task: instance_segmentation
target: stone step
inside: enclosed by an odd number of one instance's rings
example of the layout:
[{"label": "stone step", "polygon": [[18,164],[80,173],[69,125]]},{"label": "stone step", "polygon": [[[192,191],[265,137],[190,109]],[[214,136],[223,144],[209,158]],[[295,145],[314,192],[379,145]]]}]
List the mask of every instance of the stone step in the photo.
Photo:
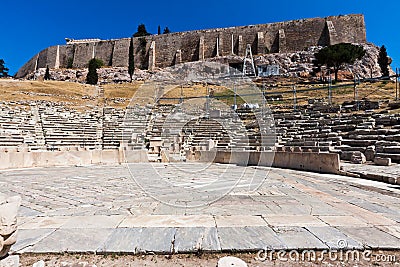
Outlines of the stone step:
[{"label": "stone step", "polygon": [[347,145],[357,147],[365,147],[373,145],[378,141],[376,140],[360,140],[348,139],[344,139],[341,141],[343,145]]},{"label": "stone step", "polygon": [[391,146],[387,147],[383,147],[383,149],[382,149],[384,153],[396,154],[400,154],[400,146]]},{"label": "stone step", "polygon": [[376,153],[376,157],[387,158],[391,158],[392,162],[400,163],[400,154],[384,153]]}]

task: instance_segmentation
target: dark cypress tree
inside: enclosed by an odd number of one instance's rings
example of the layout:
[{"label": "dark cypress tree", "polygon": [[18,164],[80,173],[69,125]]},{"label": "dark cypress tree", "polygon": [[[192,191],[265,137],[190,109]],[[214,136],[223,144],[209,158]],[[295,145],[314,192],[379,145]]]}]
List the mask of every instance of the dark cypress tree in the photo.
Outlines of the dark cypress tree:
[{"label": "dark cypress tree", "polygon": [[158,35],[162,34],[161,33],[161,28],[159,24],[158,26]]},{"label": "dark cypress tree", "polygon": [[383,77],[388,77],[389,75],[389,59],[387,53],[386,48],[383,44],[382,47],[380,49],[378,59],[378,63],[380,67],[381,71]]},{"label": "dark cypress tree", "polygon": [[139,37],[151,35],[152,34],[148,33],[144,24],[140,24],[139,26],[138,24],[137,32],[132,36],[135,37]]},{"label": "dark cypress tree", "polygon": [[163,32],[163,34],[166,34],[171,33],[170,29],[167,27],[166,27]]},{"label": "dark cypress tree", "polygon": [[131,38],[130,42],[129,51],[128,68],[128,72],[130,76],[130,80],[132,83],[132,77],[134,73],[134,51],[133,42],[133,38]]},{"label": "dark cypress tree", "polygon": [[0,59],[0,78],[7,77],[8,77],[8,73],[9,69],[5,67],[5,63],[3,59]]},{"label": "dark cypress tree", "polygon": [[102,61],[95,58],[94,58],[89,61],[88,72],[86,80],[87,84],[95,85],[98,83],[98,79],[97,68],[100,68],[103,64],[103,62]]},{"label": "dark cypress tree", "polygon": [[48,64],[46,67],[46,71],[44,76],[44,80],[50,80],[51,79],[51,75],[50,74]]}]

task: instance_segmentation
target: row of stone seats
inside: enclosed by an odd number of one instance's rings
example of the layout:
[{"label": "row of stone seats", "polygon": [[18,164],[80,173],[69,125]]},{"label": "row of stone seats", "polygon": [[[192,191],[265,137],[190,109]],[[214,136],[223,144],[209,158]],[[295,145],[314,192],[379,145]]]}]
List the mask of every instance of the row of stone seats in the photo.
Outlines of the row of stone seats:
[{"label": "row of stone seats", "polygon": [[77,146],[95,148],[99,146],[99,142],[97,134],[99,119],[99,114],[98,110],[94,110],[85,112],[81,112],[60,107],[39,107],[39,112],[41,119],[45,142],[50,147]]},{"label": "row of stone seats", "polygon": [[183,140],[183,137],[181,133],[181,129],[187,121],[190,121],[193,115],[178,112],[176,114],[176,106],[168,104],[158,104],[160,105],[153,106],[151,112],[149,119],[148,128],[146,133],[146,137],[149,141],[148,145],[150,158],[159,159],[162,150],[168,151],[170,156],[181,158],[184,147],[188,146],[187,140]]},{"label": "row of stone seats", "polygon": [[33,113],[27,108],[16,106],[12,108],[6,105],[0,105],[0,147],[19,146],[25,144],[31,146],[37,146],[36,135],[36,126],[38,122],[35,119]]},{"label": "row of stone seats", "polygon": [[104,149],[111,149],[118,148],[123,140],[123,136],[122,131],[120,126],[123,122],[125,113],[123,109],[104,108],[103,111],[103,122],[102,120],[103,137],[102,141]]},{"label": "row of stone seats", "polygon": [[130,106],[125,109],[103,108],[103,132],[102,143],[104,149],[111,149],[123,146],[127,146],[131,149],[145,149],[145,138],[146,126],[149,119],[150,109],[146,107]]},{"label": "row of stone seats", "polygon": [[400,126],[400,118],[399,114],[393,115],[383,113],[373,114],[369,113],[353,114],[323,114],[319,112],[308,111],[304,112],[285,113],[275,114],[275,119],[277,130],[277,140],[279,145],[289,147],[297,147],[301,150],[324,151],[338,152],[343,160],[350,160],[355,152],[360,152],[365,153],[366,160],[374,160],[375,157],[380,157],[391,158],[392,162],[400,162]]},{"label": "row of stone seats", "polygon": [[244,136],[245,142],[248,142],[248,146],[245,150],[257,150],[261,151],[266,150],[270,150],[274,147],[276,142],[275,133],[276,131],[272,114],[264,109],[258,109],[241,108],[236,110],[236,112],[242,122],[245,126],[246,130],[246,136]]},{"label": "row of stone seats", "polygon": [[163,136],[165,144],[157,145],[173,150],[210,147],[209,139],[213,140],[212,147],[221,149],[256,150],[269,149],[276,144],[280,147],[291,147],[299,151],[327,151],[339,153],[343,160],[351,160],[354,153],[364,153],[366,160],[373,160],[377,157],[390,159],[395,162],[400,162],[400,114],[377,113],[373,114],[368,112],[347,114],[321,112],[312,110],[291,112],[275,111],[273,123],[270,116],[260,109],[237,109],[238,119],[229,112],[213,117],[204,116],[204,110],[193,111],[193,113],[175,117],[169,114],[177,107],[172,105],[161,105],[154,107],[130,107],[123,109],[105,108],[82,112],[55,105],[39,105],[28,108],[12,107],[0,104],[0,146],[39,145],[40,134],[44,135],[46,147],[79,146],[93,148],[116,148],[126,144],[133,149],[143,149],[148,144],[144,139],[155,140]]},{"label": "row of stone seats", "polygon": [[[179,140],[181,149],[191,150],[194,149],[208,149],[210,148],[236,150],[269,150],[275,145],[274,132],[274,127],[272,117],[264,114],[262,110],[240,109],[236,110],[236,116],[229,112],[210,112],[209,116],[204,115],[204,110],[200,110],[195,114],[193,119],[180,117],[174,118],[170,113],[174,106],[158,106],[154,108],[148,134],[150,141],[150,151],[155,153],[160,152],[162,141],[166,142],[168,135],[176,135],[181,134],[181,138],[168,142],[170,144]],[[163,147],[165,148],[171,151],[169,147]]]},{"label": "row of stone seats", "polygon": [[[199,119],[188,122],[182,130],[184,138],[189,140],[188,144],[192,147],[199,148],[206,146],[221,149],[227,149],[232,146],[231,141],[232,141],[231,136],[229,129],[225,129],[224,125],[221,124],[214,120],[207,118],[199,118]],[[214,144],[210,145],[209,140],[213,140]]]}]

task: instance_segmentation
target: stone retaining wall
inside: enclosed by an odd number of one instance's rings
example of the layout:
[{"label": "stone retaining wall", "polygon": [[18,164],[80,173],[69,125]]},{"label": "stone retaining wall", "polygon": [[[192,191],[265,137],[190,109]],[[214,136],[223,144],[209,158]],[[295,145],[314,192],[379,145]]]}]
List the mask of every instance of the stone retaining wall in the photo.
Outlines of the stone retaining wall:
[{"label": "stone retaining wall", "polygon": [[96,150],[74,151],[43,151],[21,152],[0,152],[0,169],[11,169],[37,167],[64,166],[89,165],[92,164],[120,164],[125,162],[134,163],[148,162],[146,151],[142,150],[124,151],[120,149],[112,149],[108,150]]},{"label": "stone retaining wall", "polygon": [[[326,153],[314,153],[268,152],[210,151],[196,151],[194,155],[187,158],[190,160],[198,160],[203,162],[226,163],[242,165],[263,166],[271,166],[275,167],[311,171],[325,173],[340,173],[340,160],[338,154]],[[148,162],[147,152],[143,150],[124,151],[120,149],[108,150],[65,151],[44,151],[22,152],[0,152],[0,169],[5,169],[37,167],[66,166],[101,164],[141,163]]]},{"label": "stone retaining wall", "polygon": [[[366,44],[366,29],[363,15],[348,15],[346,16],[334,16],[323,18],[315,18],[276,23],[193,31],[156,35],[134,38],[135,65],[139,68],[169,67],[179,63],[188,62],[229,55],[244,56],[247,45],[251,45],[253,54],[282,53],[301,51],[312,46],[325,46],[343,42]],[[86,67],[90,59],[94,57],[102,59],[105,64],[114,67],[128,67],[129,38],[110,40],[71,43],[66,45],[53,46],[45,49],[28,61],[16,74],[16,78],[21,78],[40,68],[65,68],[69,60],[73,60],[73,68],[79,68]]]},{"label": "stone retaining wall", "polygon": [[340,159],[338,154],[330,153],[307,153],[285,152],[258,152],[254,151],[250,152],[228,151],[196,151],[195,155],[188,159],[197,160],[204,162],[209,162],[231,164],[274,167],[310,171],[322,173],[329,173],[336,174],[340,173]]}]

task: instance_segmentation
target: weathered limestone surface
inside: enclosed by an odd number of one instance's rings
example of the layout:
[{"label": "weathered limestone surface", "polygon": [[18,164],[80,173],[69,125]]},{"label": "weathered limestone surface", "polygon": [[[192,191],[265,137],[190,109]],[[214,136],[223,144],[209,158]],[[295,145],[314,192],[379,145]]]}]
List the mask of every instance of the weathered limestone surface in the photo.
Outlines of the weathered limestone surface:
[{"label": "weathered limestone surface", "polygon": [[[86,44],[80,45],[75,45],[74,55],[73,60],[73,66],[76,67],[87,67],[89,60],[93,58],[93,53],[95,57],[96,55],[95,43],[90,43]],[[39,67],[41,66],[39,63]],[[51,66],[50,64],[49,67]]]},{"label": "weathered limestone surface", "polygon": [[[305,50],[286,53],[264,53],[254,56],[255,65],[279,65],[279,73],[293,76],[300,76],[312,72],[314,67],[313,62],[314,54],[320,50],[323,46],[313,46]],[[121,82],[121,81],[130,82],[130,77],[127,70],[128,62],[128,58],[126,54],[129,48],[129,39],[122,39],[115,42],[112,54],[112,62],[108,62],[109,59],[102,58],[106,65],[110,64],[112,67],[105,67],[98,70],[100,83]],[[73,44],[66,46],[60,46],[60,68],[52,68],[50,70],[51,77],[55,80],[77,82],[86,82],[87,67],[69,69],[61,68],[66,65],[69,59],[73,58]],[[379,47],[371,43],[361,44],[366,51],[366,55],[362,59],[349,66],[360,78],[367,78],[381,76],[381,71],[377,61],[379,53]],[[245,51],[245,46],[241,50],[237,50],[239,44],[236,37],[234,40],[233,51],[224,53],[228,55],[208,59],[204,55],[205,47],[200,36],[197,46],[198,48],[197,54],[198,58],[192,60],[207,61],[216,61],[225,64],[228,62],[242,62]],[[179,49],[174,52],[174,56],[171,65],[175,65],[186,62],[184,60],[185,50]],[[27,79],[36,79],[45,75],[46,68],[40,68],[33,72],[28,72],[23,75]],[[151,74],[145,70],[136,69],[134,77],[138,80],[149,78]],[[167,69],[158,70],[157,64],[155,64],[157,75],[164,75],[161,73],[169,73]],[[150,51],[144,58],[140,58],[136,59],[150,61]],[[158,45],[155,63],[162,60],[157,54],[160,48]],[[36,69],[34,66],[37,61],[33,60],[28,63],[32,65],[31,69]],[[368,109],[375,109],[376,107],[370,105]],[[262,46],[266,52],[269,47]],[[278,50],[278,43],[275,48],[270,48]],[[391,75],[395,73],[390,68]],[[97,52],[95,56],[101,58]],[[376,102],[371,102],[370,104],[379,104]]]},{"label": "weathered limestone surface", "polygon": [[[366,43],[366,31],[363,15],[347,15],[322,18],[305,19],[285,22],[226,28],[222,28],[155,35],[134,38],[135,56],[136,60],[135,65],[139,68],[147,68],[149,53],[151,43],[155,42],[156,51],[154,63],[154,67],[165,67],[173,65],[177,49],[182,51],[182,62],[196,61],[203,58],[212,58],[218,56],[226,56],[233,53],[242,57],[247,44],[251,44],[253,54],[265,54],[267,50],[273,53],[301,51],[311,46],[324,46],[339,42],[360,43]],[[66,67],[69,58],[73,58],[73,66],[77,68],[84,67],[94,55],[103,60],[105,64],[115,67],[127,67],[128,61],[129,39],[115,39],[115,40],[79,42],[68,44],[60,47],[54,46],[45,49],[26,63],[18,72],[16,76],[20,78],[40,68],[46,68],[47,64],[52,69],[59,63],[60,68]]]},{"label": "weathered limestone surface", "polygon": [[121,67],[128,66],[128,57],[126,53],[129,51],[130,39],[122,39],[114,41],[114,45],[112,57],[112,66],[117,67]]},{"label": "weathered limestone surface", "polygon": [[6,197],[4,194],[0,194],[0,258],[6,256],[10,249],[12,245],[16,243],[17,233],[17,213],[20,205],[21,199],[19,196],[10,197]]},{"label": "weathered limestone surface", "polygon": [[[338,249],[338,240],[345,240],[348,249],[372,249],[383,248],[400,249],[400,200],[396,187],[372,181],[336,175],[324,175],[281,169],[258,168],[263,176],[268,172],[268,177],[255,192],[247,191],[254,176],[253,167],[241,167],[232,165],[185,163],[168,164],[135,164],[130,167],[153,186],[151,193],[158,197],[176,203],[184,198],[191,201],[203,197],[209,199],[231,187],[233,180],[219,179],[221,173],[227,172],[233,177],[243,176],[231,192],[215,202],[194,208],[179,207],[164,204],[144,193],[142,188],[133,181],[126,166],[41,168],[0,172],[0,192],[17,192],[22,196],[23,206],[19,213],[18,242],[10,249],[17,253],[58,253],[62,252],[99,253],[122,253],[149,252],[162,253],[252,251],[266,248],[273,249]],[[180,194],[172,194],[169,187],[160,186],[160,178],[185,185]],[[202,195],[197,195],[199,181],[212,184],[213,190],[204,190]],[[161,176],[156,178],[150,170],[156,168]],[[382,170],[390,168],[398,174],[398,168],[384,166]],[[373,186],[383,190],[372,190]],[[368,165],[355,165],[362,168]]]},{"label": "weathered limestone surface", "polygon": [[0,260],[0,267],[18,267],[20,266],[19,261],[19,256],[17,255],[13,255],[11,256],[10,256]]}]

